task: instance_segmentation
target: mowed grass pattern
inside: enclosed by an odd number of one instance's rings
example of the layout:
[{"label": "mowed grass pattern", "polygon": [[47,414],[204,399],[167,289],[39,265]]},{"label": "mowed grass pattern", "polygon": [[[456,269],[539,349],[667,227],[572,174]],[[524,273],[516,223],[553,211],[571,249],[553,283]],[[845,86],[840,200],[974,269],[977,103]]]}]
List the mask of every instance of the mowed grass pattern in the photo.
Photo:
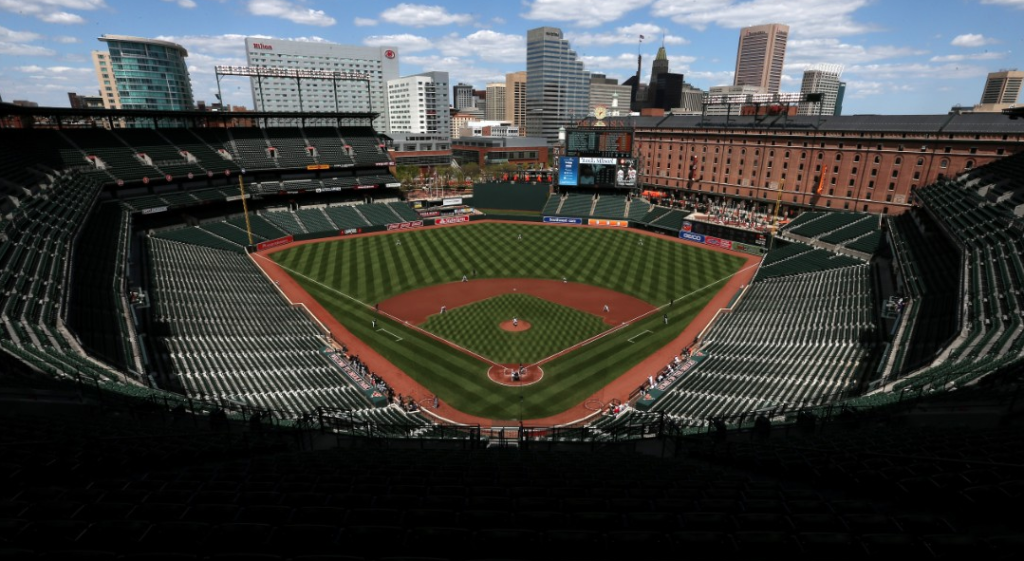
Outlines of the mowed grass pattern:
[{"label": "mowed grass pattern", "polygon": [[[273,258],[356,337],[371,345],[396,366],[456,408],[485,418],[515,420],[520,412],[525,419],[550,416],[574,406],[674,339],[744,262],[742,257],[695,248],[667,238],[644,236],[629,231],[529,224],[483,223],[362,237],[299,246],[273,254]],[[544,365],[544,382],[522,388],[497,387],[485,376],[488,364],[421,333],[375,314],[371,304],[416,288],[460,279],[475,270],[479,278],[566,278],[630,294],[664,308],[672,320],[664,326],[660,312]],[[385,333],[370,328],[374,319]]]},{"label": "mowed grass pattern", "polygon": [[[532,364],[611,328],[599,317],[532,296],[519,294],[506,294],[432,315],[421,327],[499,364]],[[510,321],[514,317],[530,323],[530,329],[516,332],[504,330],[499,325],[505,321]]]}]

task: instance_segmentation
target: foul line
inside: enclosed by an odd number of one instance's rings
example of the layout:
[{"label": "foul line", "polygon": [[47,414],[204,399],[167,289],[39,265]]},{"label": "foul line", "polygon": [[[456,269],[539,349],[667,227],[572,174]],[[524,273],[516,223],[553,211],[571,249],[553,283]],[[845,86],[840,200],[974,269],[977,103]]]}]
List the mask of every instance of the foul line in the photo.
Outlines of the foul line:
[{"label": "foul line", "polygon": [[335,293],[363,306],[368,309],[373,309],[380,315],[389,318],[405,327],[416,331],[426,336],[443,343],[493,366],[500,366],[500,364],[490,359],[423,329],[385,311],[376,311],[374,307],[351,296],[299,272],[275,262],[260,254],[251,254],[266,260],[292,275],[305,279],[329,292]]},{"label": "foul line", "polygon": [[631,338],[627,339],[628,342],[632,344],[636,338],[637,338],[643,335],[653,333],[653,332],[649,330],[645,330]]}]

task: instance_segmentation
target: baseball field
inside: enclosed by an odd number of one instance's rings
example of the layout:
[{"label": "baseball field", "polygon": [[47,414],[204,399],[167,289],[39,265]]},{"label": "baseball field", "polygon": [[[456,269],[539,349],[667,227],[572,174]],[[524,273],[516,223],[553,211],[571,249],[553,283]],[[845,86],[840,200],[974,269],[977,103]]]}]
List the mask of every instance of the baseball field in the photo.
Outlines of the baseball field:
[{"label": "baseball field", "polygon": [[[271,254],[271,258],[355,336],[454,408],[473,415],[506,420],[542,418],[575,406],[677,337],[705,305],[745,263],[745,258],[624,230],[517,223],[482,223],[346,238],[297,246]],[[543,375],[526,383],[501,378],[518,365],[538,366]]]}]

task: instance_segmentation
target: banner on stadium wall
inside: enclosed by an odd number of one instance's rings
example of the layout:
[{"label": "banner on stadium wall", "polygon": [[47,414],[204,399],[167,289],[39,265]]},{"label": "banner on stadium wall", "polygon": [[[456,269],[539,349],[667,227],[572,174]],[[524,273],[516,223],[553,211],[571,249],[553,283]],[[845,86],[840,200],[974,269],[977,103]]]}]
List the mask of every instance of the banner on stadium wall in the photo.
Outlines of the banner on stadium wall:
[{"label": "banner on stadium wall", "polygon": [[258,243],[257,246],[257,250],[259,251],[292,243],[294,239],[292,235],[289,235],[284,237],[276,239]]},{"label": "banner on stadium wall", "polygon": [[444,198],[442,201],[442,206],[452,206],[459,205],[463,204],[461,196],[460,198]]},{"label": "banner on stadium wall", "polygon": [[588,219],[587,224],[593,226],[601,226],[624,227],[629,227],[629,222],[624,220],[595,219]]},{"label": "banner on stadium wall", "polygon": [[435,225],[443,225],[467,222],[470,220],[468,215],[460,215],[462,216],[457,216],[442,218],[435,220]]},{"label": "banner on stadium wall", "polygon": [[682,226],[682,231],[687,232],[691,232],[692,230],[692,223],[689,221],[683,221]]},{"label": "banner on stadium wall", "polygon": [[583,223],[581,218],[566,217],[556,216],[543,216],[543,223],[570,224],[575,224],[580,225]]},{"label": "banner on stadium wall", "polygon": [[704,235],[700,234],[696,234],[689,232],[680,232],[679,237],[686,240],[695,242],[700,243],[705,243],[705,239]]},{"label": "banner on stadium wall", "polygon": [[387,404],[387,397],[379,390],[363,377],[357,374],[351,366],[336,352],[330,351],[325,353],[335,364],[356,386],[360,388],[366,397],[376,406],[383,406]]},{"label": "banner on stadium wall", "polygon": [[142,209],[141,213],[145,215],[148,214],[152,214],[165,212],[168,210],[168,206],[158,206],[160,207],[155,207]]},{"label": "banner on stadium wall", "polygon": [[399,223],[392,223],[387,225],[387,230],[402,230],[421,227],[423,226],[423,220],[418,220],[416,221],[405,222]]},{"label": "banner on stadium wall", "polygon": [[421,217],[426,218],[437,217],[441,215],[440,211],[419,211],[418,213]]},{"label": "banner on stadium wall", "polygon": [[374,185],[356,185],[354,188],[358,190],[374,189],[378,186]]},{"label": "banner on stadium wall", "polygon": [[230,202],[235,201],[243,199],[242,198],[249,199],[251,198],[251,194],[246,193],[248,194],[242,195],[232,195],[225,197],[225,202]]},{"label": "banner on stadium wall", "polygon": [[708,245],[720,247],[724,249],[732,249],[732,241],[715,237],[707,236],[704,242],[707,246]]},{"label": "banner on stadium wall", "polygon": [[345,229],[339,232],[339,235],[351,235],[358,234],[362,232],[362,228],[348,228],[350,229]]}]

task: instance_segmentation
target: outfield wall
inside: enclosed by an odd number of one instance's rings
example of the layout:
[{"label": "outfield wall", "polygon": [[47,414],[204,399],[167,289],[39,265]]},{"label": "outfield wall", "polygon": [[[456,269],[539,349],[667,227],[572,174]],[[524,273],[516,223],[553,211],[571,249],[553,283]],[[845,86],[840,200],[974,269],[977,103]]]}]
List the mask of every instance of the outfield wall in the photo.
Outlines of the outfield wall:
[{"label": "outfield wall", "polygon": [[552,189],[549,184],[535,183],[479,183],[474,185],[473,194],[473,205],[477,208],[503,210],[509,210],[542,211]]}]

